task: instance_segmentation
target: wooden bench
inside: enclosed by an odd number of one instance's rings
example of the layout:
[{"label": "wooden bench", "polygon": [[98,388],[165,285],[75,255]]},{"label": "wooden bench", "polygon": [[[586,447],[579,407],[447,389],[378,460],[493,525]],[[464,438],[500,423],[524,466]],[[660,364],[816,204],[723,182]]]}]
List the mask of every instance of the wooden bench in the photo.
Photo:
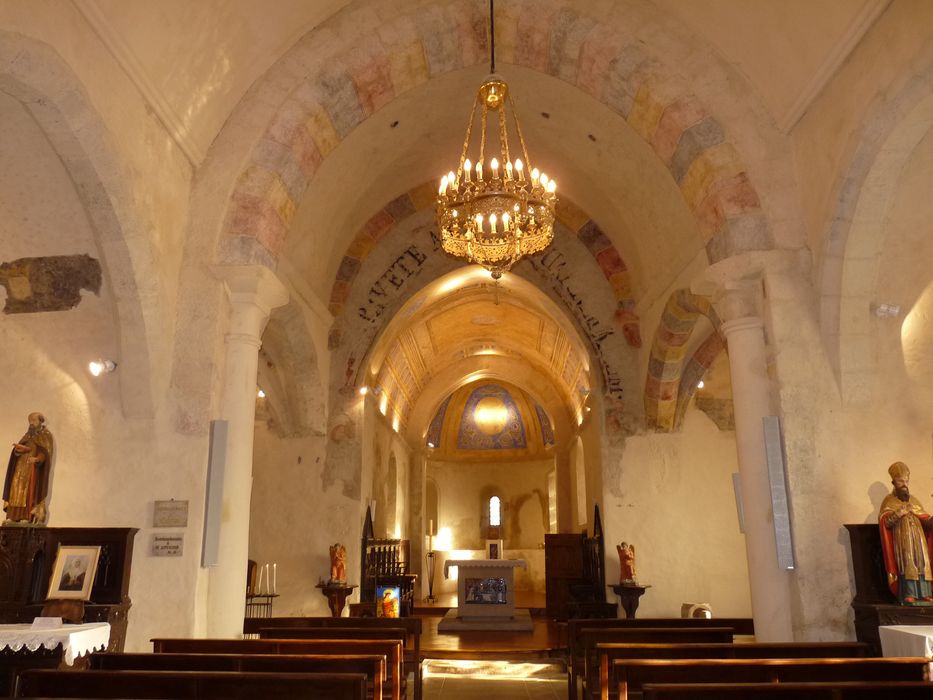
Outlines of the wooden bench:
[{"label": "wooden bench", "polygon": [[324,698],[336,700],[366,700],[366,678],[364,674],[308,673],[248,673],[226,672],[102,670],[69,671],[42,669],[22,671],[17,682],[16,697],[116,698],[202,700],[312,700]]},{"label": "wooden bench", "polygon": [[405,697],[402,670],[402,641],[393,639],[361,640],[330,640],[326,639],[310,640],[297,639],[287,640],[161,638],[160,638],[152,639],[154,653],[207,654],[260,654],[313,655],[378,654],[386,657],[387,682],[392,700],[401,700]]},{"label": "wooden bench", "polygon": [[691,643],[669,644],[609,643],[597,643],[596,651],[599,661],[600,687],[615,688],[618,680],[612,676],[613,662],[618,659],[705,659],[728,658],[762,659],[771,658],[863,658],[869,655],[870,645],[860,642],[769,642],[765,643],[713,643],[709,644]]},{"label": "wooden bench", "polygon": [[261,629],[322,627],[323,628],[363,628],[367,627],[380,628],[404,628],[408,634],[404,651],[404,674],[412,672],[415,686],[414,700],[421,700],[423,683],[421,645],[421,637],[423,629],[423,620],[419,617],[384,618],[370,617],[273,617],[271,618],[245,618],[243,631],[247,634],[259,634]]},{"label": "wooden bench", "polygon": [[298,673],[362,673],[367,676],[368,694],[375,700],[382,700],[384,686],[386,682],[386,657],[382,655],[334,655],[330,654],[308,655],[231,654],[110,653],[94,653],[88,658],[89,668],[96,670],[194,671],[220,671]]},{"label": "wooden bench", "polygon": [[878,682],[837,682],[738,684],[647,684],[643,686],[643,700],[876,700],[894,697],[898,700],[928,700],[933,694],[933,684],[921,681],[902,681]]},{"label": "wooden bench", "polygon": [[[689,629],[713,627],[717,628],[726,627],[732,628],[736,634],[750,635],[754,633],[753,622],[750,618],[604,618],[572,619],[559,626],[559,643],[568,649],[567,663],[570,671],[568,675],[569,691],[568,700],[577,700],[577,679],[582,675],[583,651],[578,632],[583,629],[608,628],[685,628]],[[579,659],[580,667],[574,672],[574,663]]]},{"label": "wooden bench", "polygon": [[597,653],[597,644],[610,642],[621,643],[731,643],[734,637],[732,628],[703,627],[674,627],[666,628],[630,627],[598,627],[580,629],[576,632],[578,645],[572,658],[571,672],[568,677],[572,692],[576,690],[578,677],[583,679],[584,697],[596,695],[599,691],[599,659]]},{"label": "wooden bench", "polygon": [[[747,683],[885,681],[928,681],[928,658],[899,658],[750,659],[628,659],[615,661],[613,673],[618,680],[618,700],[627,700],[630,692],[640,692],[645,684],[708,683]],[[600,689],[601,699],[606,700],[610,695],[608,686]]]}]

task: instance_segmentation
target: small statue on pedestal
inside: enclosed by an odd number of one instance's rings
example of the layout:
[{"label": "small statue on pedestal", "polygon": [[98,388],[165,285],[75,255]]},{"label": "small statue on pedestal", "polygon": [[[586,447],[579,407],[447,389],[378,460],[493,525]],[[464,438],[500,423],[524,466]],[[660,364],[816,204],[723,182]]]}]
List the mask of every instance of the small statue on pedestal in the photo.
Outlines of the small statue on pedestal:
[{"label": "small statue on pedestal", "polygon": [[904,462],[896,462],[889,467],[888,471],[892,479],[893,491],[882,502],[879,515],[879,523],[884,563],[890,589],[903,605],[924,605],[933,604],[931,553],[933,549],[933,520],[920,503],[909,491],[910,470]]},{"label": "small statue on pedestal", "polygon": [[329,548],[331,564],[330,579],[329,584],[345,584],[347,580],[346,573],[346,558],[347,554],[346,549],[341,543],[336,543]]},{"label": "small statue on pedestal", "polygon": [[617,550],[620,560],[620,583],[636,583],[635,562],[635,550],[634,546],[625,542],[617,545]]},{"label": "small statue on pedestal", "polygon": [[23,523],[43,525],[48,521],[47,500],[49,475],[54,449],[53,436],[46,426],[44,414],[38,412],[33,412],[28,415],[28,430],[19,442],[14,444],[10,457],[3,490],[3,497],[7,523]]}]

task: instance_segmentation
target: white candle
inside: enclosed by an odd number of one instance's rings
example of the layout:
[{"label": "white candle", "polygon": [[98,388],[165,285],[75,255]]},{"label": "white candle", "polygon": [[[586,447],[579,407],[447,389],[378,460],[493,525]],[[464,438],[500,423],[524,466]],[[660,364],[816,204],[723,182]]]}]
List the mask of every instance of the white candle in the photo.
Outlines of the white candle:
[{"label": "white candle", "polygon": [[269,565],[267,562],[264,566],[265,570],[266,588],[265,593],[268,594],[271,592],[270,590],[271,583]]},{"label": "white candle", "polygon": [[433,519],[430,519],[429,522],[428,534],[432,536],[434,528],[434,523]]},{"label": "white candle", "polygon": [[259,573],[258,579],[254,593],[256,595],[262,595],[263,571],[263,567],[258,567]]},{"label": "white candle", "polygon": [[277,563],[273,563],[272,592],[273,594],[277,593]]}]

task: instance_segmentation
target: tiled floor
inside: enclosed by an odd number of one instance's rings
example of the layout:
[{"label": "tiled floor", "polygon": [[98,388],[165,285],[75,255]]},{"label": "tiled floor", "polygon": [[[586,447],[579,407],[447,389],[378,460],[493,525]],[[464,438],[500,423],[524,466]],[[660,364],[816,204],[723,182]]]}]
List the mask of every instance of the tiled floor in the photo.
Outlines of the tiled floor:
[{"label": "tiled floor", "polygon": [[427,661],[424,670],[424,700],[564,700],[567,695],[567,676],[564,667],[557,664],[535,663],[514,663],[499,661]]}]

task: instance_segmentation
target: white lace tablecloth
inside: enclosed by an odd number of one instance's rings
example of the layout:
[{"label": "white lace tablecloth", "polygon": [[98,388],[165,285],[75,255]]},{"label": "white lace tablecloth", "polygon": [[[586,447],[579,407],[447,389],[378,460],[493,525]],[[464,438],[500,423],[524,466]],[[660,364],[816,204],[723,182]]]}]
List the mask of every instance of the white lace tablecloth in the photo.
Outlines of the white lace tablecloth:
[{"label": "white lace tablecloth", "polygon": [[75,659],[96,650],[105,650],[109,644],[110,628],[109,623],[87,623],[85,624],[66,624],[48,629],[33,629],[30,624],[14,624],[0,625],[0,650],[8,648],[15,652],[23,648],[33,651],[42,648],[52,650],[61,644],[63,651],[63,659],[67,665],[72,665]]}]

